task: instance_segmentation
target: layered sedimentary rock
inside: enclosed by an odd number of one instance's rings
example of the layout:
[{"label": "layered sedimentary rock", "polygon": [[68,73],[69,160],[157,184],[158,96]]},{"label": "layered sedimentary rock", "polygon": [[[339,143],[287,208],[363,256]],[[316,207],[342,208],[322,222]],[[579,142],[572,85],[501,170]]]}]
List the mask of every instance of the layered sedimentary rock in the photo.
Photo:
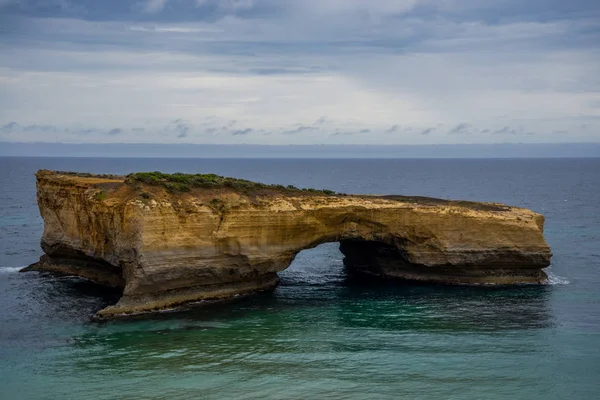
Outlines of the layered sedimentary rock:
[{"label": "layered sedimentary rock", "polygon": [[117,304],[99,311],[96,318],[108,318],[162,309],[200,300],[224,299],[272,288],[278,283],[277,273],[288,267],[298,252],[326,242],[338,242],[349,270],[380,276],[446,283],[481,284],[543,283],[547,278],[542,268],[549,266],[551,252],[543,237],[543,216],[529,210],[492,203],[479,203],[396,196],[333,195],[317,191],[281,190],[267,187],[249,191],[230,187],[194,188],[188,191],[174,193],[163,186],[124,182],[123,178],[76,175],[40,170],[36,175],[38,204],[44,221],[44,231],[41,242],[45,255],[28,269],[49,270],[81,276],[104,284],[123,288],[123,296]]}]

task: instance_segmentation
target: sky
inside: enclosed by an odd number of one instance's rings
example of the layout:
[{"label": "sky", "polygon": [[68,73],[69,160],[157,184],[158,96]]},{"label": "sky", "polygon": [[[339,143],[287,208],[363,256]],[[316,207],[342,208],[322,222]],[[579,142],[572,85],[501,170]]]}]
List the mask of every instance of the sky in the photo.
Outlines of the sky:
[{"label": "sky", "polygon": [[0,142],[251,144],[361,144],[380,145],[419,144],[600,142],[600,2],[596,0],[85,0],[0,0]]}]

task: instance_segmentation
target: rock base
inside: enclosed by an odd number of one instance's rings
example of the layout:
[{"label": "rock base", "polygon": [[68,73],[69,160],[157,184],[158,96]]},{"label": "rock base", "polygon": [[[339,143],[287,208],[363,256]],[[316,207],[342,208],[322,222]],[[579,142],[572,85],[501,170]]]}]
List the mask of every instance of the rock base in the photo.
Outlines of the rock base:
[{"label": "rock base", "polygon": [[[344,264],[350,272],[382,278],[390,278],[441,284],[486,285],[541,284],[547,283],[549,276],[536,264],[512,255],[513,262],[497,263],[490,262],[432,266],[410,263],[405,255],[396,247],[374,242],[350,241],[343,241],[340,245],[340,251],[345,255]],[[511,254],[490,254],[489,259],[511,261]],[[479,252],[472,258],[482,258],[483,254]],[[528,257],[535,256],[529,253]]]},{"label": "rock base", "polygon": [[45,271],[72,276],[77,276],[92,281],[101,285],[116,288],[124,288],[125,284],[122,274],[121,268],[115,267],[103,261],[90,258],[72,258],[54,257],[47,255],[42,255],[39,261],[22,269],[21,272],[36,271]]},{"label": "rock base", "polygon": [[116,305],[104,308],[95,314],[94,320],[101,321],[129,317],[142,314],[170,310],[186,305],[192,305],[197,302],[213,302],[223,300],[228,300],[261,292],[275,288],[279,282],[278,274],[272,273],[249,280],[226,284],[190,287],[143,295],[124,295]]}]

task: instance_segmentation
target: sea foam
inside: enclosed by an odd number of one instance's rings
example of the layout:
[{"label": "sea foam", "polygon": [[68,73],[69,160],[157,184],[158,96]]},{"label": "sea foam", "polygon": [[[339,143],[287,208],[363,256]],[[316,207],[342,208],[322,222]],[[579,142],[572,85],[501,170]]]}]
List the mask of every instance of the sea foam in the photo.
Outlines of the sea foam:
[{"label": "sea foam", "polygon": [[22,269],[26,267],[24,266],[20,266],[22,267],[0,267],[0,274],[6,274],[19,272]]},{"label": "sea foam", "polygon": [[556,275],[551,271],[547,268],[546,273],[548,277],[548,285],[565,285],[570,283],[570,282],[567,278]]}]

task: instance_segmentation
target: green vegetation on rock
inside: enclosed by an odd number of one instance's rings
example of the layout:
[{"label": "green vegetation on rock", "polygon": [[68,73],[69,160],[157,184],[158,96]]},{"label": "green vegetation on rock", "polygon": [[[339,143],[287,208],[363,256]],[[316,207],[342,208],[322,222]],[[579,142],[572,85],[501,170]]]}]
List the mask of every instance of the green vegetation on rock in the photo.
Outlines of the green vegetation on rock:
[{"label": "green vegetation on rock", "polygon": [[113,179],[118,179],[122,178],[122,176],[111,174],[95,174],[84,172],[61,171],[54,171],[55,175],[56,174],[79,177],[86,178],[90,178]]},{"label": "green vegetation on rock", "polygon": [[267,189],[285,192],[296,192],[313,193],[323,195],[336,195],[337,193],[331,190],[303,189],[299,189],[292,185],[285,186],[277,184],[271,185],[236,178],[220,176],[215,174],[188,174],[180,173],[168,174],[156,171],[154,172],[138,172],[127,175],[125,183],[135,185],[140,183],[157,186],[162,186],[170,193],[177,193],[188,192],[193,188],[229,188],[246,192]]},{"label": "green vegetation on rock", "polygon": [[103,201],[106,197],[106,192],[103,190],[96,192],[94,196],[96,200],[101,201]]}]

